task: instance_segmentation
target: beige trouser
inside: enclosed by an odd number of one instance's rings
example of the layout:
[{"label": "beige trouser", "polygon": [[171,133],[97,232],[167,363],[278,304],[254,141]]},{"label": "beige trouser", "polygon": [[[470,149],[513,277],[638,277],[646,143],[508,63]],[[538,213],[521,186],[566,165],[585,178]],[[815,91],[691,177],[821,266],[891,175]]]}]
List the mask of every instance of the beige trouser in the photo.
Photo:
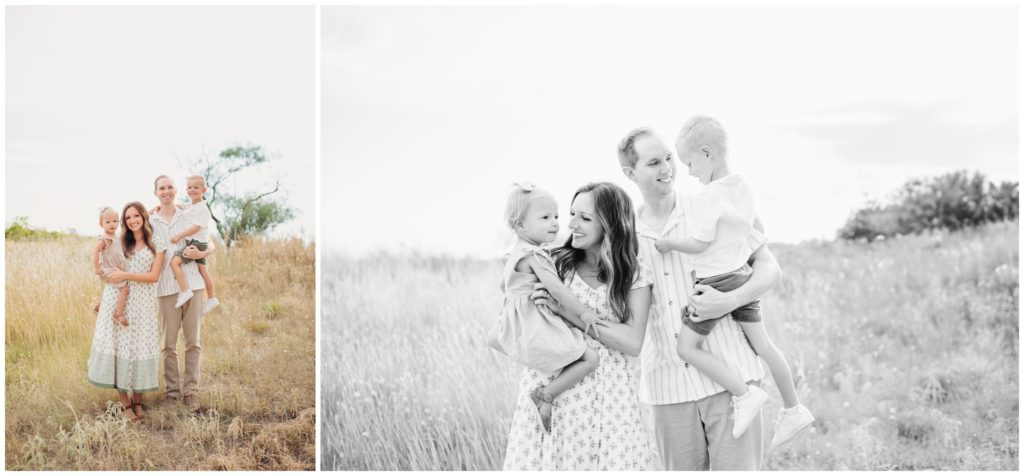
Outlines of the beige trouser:
[{"label": "beige trouser", "polygon": [[697,401],[663,405],[652,405],[655,421],[655,433],[665,470],[695,471],[700,470],[760,470],[762,461],[762,415],[758,415],[744,434],[738,440],[732,437],[733,422],[731,418],[731,393],[722,392]]},{"label": "beige trouser", "polygon": [[[164,369],[165,393],[167,397],[179,397],[183,394],[197,396],[200,371],[200,327],[205,298],[201,290],[195,292],[193,298],[180,308],[175,308],[177,293],[159,298],[159,311],[163,336],[162,356]],[[183,331],[185,342],[184,388],[182,390],[181,377],[178,367],[177,346],[179,330]]]}]

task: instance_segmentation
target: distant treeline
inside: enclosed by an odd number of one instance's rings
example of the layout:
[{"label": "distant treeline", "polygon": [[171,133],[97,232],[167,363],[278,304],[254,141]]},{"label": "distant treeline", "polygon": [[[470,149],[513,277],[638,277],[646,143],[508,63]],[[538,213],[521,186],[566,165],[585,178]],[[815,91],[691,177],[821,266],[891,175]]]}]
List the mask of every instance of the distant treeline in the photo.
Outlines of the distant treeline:
[{"label": "distant treeline", "polygon": [[850,240],[864,239],[871,241],[879,237],[890,237],[902,234],[913,234],[935,229],[956,230],[992,222],[1017,219],[1019,212],[1019,182],[1004,182],[997,184],[988,181],[983,174],[961,170],[933,178],[915,179],[904,184],[889,204],[871,203],[866,207],[853,213],[846,223],[837,233],[838,238]]},{"label": "distant treeline", "polygon": [[27,217],[22,216],[15,218],[11,225],[5,229],[5,239],[10,241],[21,240],[56,239],[71,236],[69,232],[50,231],[30,228]]}]

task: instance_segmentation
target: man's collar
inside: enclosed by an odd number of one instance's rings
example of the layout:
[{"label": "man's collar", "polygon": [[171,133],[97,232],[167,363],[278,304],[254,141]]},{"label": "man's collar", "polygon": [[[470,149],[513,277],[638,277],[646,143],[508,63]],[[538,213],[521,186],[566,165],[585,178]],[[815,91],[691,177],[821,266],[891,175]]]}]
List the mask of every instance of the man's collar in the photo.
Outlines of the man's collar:
[{"label": "man's collar", "polygon": [[647,208],[647,204],[643,203],[638,209],[637,231],[642,235],[656,238],[667,233],[681,222],[684,213],[683,196],[677,192],[673,192],[674,203],[672,209],[661,233],[657,233],[648,226],[646,222],[639,218]]}]

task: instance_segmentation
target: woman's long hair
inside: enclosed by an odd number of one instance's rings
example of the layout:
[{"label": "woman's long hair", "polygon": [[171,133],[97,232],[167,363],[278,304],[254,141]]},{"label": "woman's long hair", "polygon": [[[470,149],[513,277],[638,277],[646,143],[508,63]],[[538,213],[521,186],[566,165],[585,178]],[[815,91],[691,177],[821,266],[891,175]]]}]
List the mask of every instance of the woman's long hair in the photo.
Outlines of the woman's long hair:
[{"label": "woman's long hair", "polygon": [[141,216],[143,221],[142,233],[145,244],[155,255],[156,251],[152,242],[153,230],[149,222],[149,216],[147,211],[143,205],[139,202],[135,201],[125,205],[121,215],[123,252],[126,258],[130,258],[135,251],[136,244],[134,233],[128,228],[126,214],[129,208],[135,208]]},{"label": "woman's long hair", "polygon": [[[635,215],[630,198],[620,187],[608,182],[588,183],[577,190],[573,197],[573,201],[582,193],[593,193],[597,220],[602,227],[604,234],[600,249],[600,257],[598,267],[598,280],[608,286],[608,299],[611,309],[621,322],[628,322],[631,318],[627,297],[639,271],[638,258],[638,241],[635,231]],[[586,251],[571,247],[572,236],[566,243],[552,252],[560,279],[565,280],[585,258]]]}]

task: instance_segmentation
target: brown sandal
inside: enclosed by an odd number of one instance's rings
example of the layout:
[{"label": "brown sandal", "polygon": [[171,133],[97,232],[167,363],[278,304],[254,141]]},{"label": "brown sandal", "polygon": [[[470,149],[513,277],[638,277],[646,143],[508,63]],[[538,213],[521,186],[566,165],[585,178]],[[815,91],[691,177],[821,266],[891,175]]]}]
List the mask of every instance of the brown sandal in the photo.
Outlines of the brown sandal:
[{"label": "brown sandal", "polygon": [[129,323],[125,318],[124,320],[124,315],[123,313],[119,315],[116,314],[112,316],[112,318],[115,322],[123,327],[128,327]]},{"label": "brown sandal", "polygon": [[146,417],[144,413],[140,414],[134,411],[137,406],[141,411],[143,406],[141,402],[137,403],[133,402],[131,406],[132,406],[132,410],[136,417],[138,422],[140,422],[145,421]]},{"label": "brown sandal", "polygon": [[537,408],[538,413],[542,426],[546,432],[550,433],[551,429],[551,412],[545,413],[541,410],[546,403],[549,409],[553,406],[553,397],[541,390],[541,387],[537,387],[529,395],[533,403]]}]

